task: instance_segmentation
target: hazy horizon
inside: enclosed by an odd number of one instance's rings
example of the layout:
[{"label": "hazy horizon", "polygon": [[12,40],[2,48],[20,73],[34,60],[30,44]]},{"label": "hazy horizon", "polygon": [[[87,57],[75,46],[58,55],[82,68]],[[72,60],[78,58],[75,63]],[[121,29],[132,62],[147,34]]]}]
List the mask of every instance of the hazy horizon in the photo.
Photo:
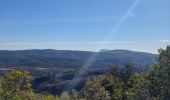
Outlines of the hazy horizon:
[{"label": "hazy horizon", "polygon": [[27,1],[23,0],[2,0],[0,3],[0,50],[14,50],[37,49],[46,49],[69,50],[94,51],[98,51],[101,49],[107,49],[112,50],[117,49],[121,49],[144,52],[157,53],[158,48],[164,48],[170,44],[170,5],[169,7],[170,1],[168,0],[106,0],[86,0],[82,1],[78,0],[74,0],[70,1],[66,0],[59,1],[55,0],[48,1],[44,0],[31,0]]},{"label": "hazy horizon", "polygon": [[[19,51],[32,50],[56,50],[57,52],[57,50],[61,51],[59,50],[64,51],[77,51],[90,52],[98,52],[103,51],[101,52],[113,51],[117,50],[122,51],[120,50],[126,51],[139,52],[149,53],[154,54],[159,54],[157,49],[157,52],[153,52],[143,51],[132,50],[126,49],[102,49],[94,51],[90,50],[83,50],[69,49],[54,49],[46,48],[40,49],[36,48],[38,49],[4,49],[0,50],[1,51]],[[161,48],[160,47],[160,49],[161,49]],[[163,47],[163,49],[164,49],[164,48]]]}]

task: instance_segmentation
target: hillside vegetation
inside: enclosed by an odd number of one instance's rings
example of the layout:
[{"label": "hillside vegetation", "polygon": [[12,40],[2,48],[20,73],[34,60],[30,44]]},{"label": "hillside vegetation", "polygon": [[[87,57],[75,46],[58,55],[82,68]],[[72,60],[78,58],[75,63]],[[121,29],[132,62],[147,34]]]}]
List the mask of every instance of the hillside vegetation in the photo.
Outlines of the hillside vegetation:
[{"label": "hillside vegetation", "polygon": [[60,50],[52,50],[48,49],[46,50],[25,50],[11,51],[1,50],[0,53],[0,66],[3,67],[27,67],[31,68],[32,67],[39,67],[52,68],[56,67],[59,68],[63,68],[78,69],[82,67],[91,56],[96,55],[96,59],[94,60],[92,64],[88,65],[89,66],[92,68],[102,68],[106,69],[113,66],[117,66],[121,67],[122,66],[128,62],[133,62],[134,66],[136,67],[140,67],[144,65],[152,65],[157,63],[156,57],[158,56],[150,53],[138,52],[137,52],[125,50],[110,50],[103,52],[98,52],[80,51]]},{"label": "hillside vegetation", "polygon": [[[159,51],[160,53],[158,59],[158,64],[154,65],[151,69],[145,72],[141,72],[137,70],[136,69],[132,63],[126,63],[123,68],[115,67],[112,68],[105,73],[100,75],[87,78],[86,82],[85,83],[80,90],[64,91],[62,91],[62,93],[57,95],[53,95],[48,93],[35,93],[35,91],[32,87],[31,82],[32,78],[29,73],[25,71],[15,70],[11,71],[6,75],[1,77],[0,86],[0,99],[3,100],[169,100],[170,96],[170,48],[169,46],[164,50],[160,49]],[[56,81],[57,83],[57,78]]]}]

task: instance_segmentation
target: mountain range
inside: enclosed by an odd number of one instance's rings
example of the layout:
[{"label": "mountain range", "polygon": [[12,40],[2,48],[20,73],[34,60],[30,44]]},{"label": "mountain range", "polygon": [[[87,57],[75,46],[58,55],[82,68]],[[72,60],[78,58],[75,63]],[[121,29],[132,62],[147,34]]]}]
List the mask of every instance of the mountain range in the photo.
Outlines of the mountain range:
[{"label": "mountain range", "polygon": [[[136,68],[137,67],[148,65],[152,65],[157,63],[157,56],[158,55],[144,52],[138,52],[126,50],[102,50],[98,52],[84,51],[61,50],[59,50],[46,49],[42,50],[36,49],[34,50],[17,50],[13,51],[5,50],[0,50],[0,67],[17,67],[40,68],[65,68],[78,69],[82,67],[83,66],[88,66],[92,68],[109,68],[115,66],[121,67],[122,66],[126,63],[128,62],[132,62]],[[88,61],[91,60],[93,61]]]}]

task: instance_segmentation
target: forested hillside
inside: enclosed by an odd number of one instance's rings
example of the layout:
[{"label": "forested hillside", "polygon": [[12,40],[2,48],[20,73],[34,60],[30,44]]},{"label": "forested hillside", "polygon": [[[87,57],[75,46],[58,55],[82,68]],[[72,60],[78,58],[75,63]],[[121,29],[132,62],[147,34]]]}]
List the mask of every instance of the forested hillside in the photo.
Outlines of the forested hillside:
[{"label": "forested hillside", "polygon": [[[117,67],[122,70],[124,70],[124,65],[128,62],[134,63],[133,64],[134,70],[138,72],[145,72],[149,70],[153,65],[157,63],[156,58],[157,60],[157,55],[141,52],[137,52],[125,50],[108,50],[97,52],[80,51],[58,50],[52,50],[46,49],[48,50],[28,50],[6,51],[0,51],[0,73],[3,77],[4,76],[9,72],[12,70],[18,70],[27,71],[29,72],[31,77],[32,77],[32,81],[31,82],[33,86],[32,87],[36,93],[49,93],[55,95],[61,94],[63,90],[69,90],[71,86],[73,89],[74,88],[79,91],[80,91],[84,84],[87,79],[92,76],[96,76],[105,74],[113,67]],[[88,68],[82,77],[79,77],[78,81],[76,81],[77,86],[72,87],[74,85],[75,84],[68,84],[73,82],[78,79],[75,79],[76,75],[81,71],[83,66],[85,67],[88,66]],[[89,59],[94,56],[95,56],[95,60],[90,64],[86,64],[88,60]]]},{"label": "forested hillside", "polygon": [[[104,74],[96,76],[90,77],[88,77],[85,83],[79,91],[73,89],[72,92],[65,91],[63,90],[61,94],[56,95],[47,93],[35,93],[35,90],[33,89],[31,84],[32,78],[28,72],[24,71],[14,70],[4,76],[1,76],[0,87],[0,99],[3,100],[169,100],[170,96],[170,62],[170,47],[168,46],[166,50],[159,49],[159,53],[160,52],[158,59],[158,64],[153,66],[152,69],[144,73],[140,73],[142,72],[136,70],[132,63],[126,63],[123,68],[120,69],[119,67],[114,67],[109,70]],[[70,84],[69,82],[66,84]],[[57,83],[57,78],[56,81]]]},{"label": "forested hillside", "polygon": [[0,51],[0,67],[21,67],[21,68],[25,66],[30,68],[33,67],[34,67],[55,68],[53,67],[62,68],[67,68],[78,69],[82,67],[91,56],[96,55],[96,57],[92,64],[88,66],[90,66],[92,68],[108,68],[114,66],[119,66],[119,67],[123,66],[127,62],[133,62],[134,66],[137,67],[145,65],[151,65],[156,64],[157,61],[156,60],[157,55],[151,54],[152,53],[137,52],[125,50],[108,50],[104,52],[97,52],[79,51],[59,50],[50,50],[46,49],[48,50],[28,50],[8,51]]}]

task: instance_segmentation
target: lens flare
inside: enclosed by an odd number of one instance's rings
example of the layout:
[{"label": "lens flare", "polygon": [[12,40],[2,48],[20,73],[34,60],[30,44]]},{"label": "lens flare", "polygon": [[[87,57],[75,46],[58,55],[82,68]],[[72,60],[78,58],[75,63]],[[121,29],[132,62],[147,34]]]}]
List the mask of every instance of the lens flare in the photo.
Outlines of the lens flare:
[{"label": "lens flare", "polygon": [[[70,91],[75,88],[80,81],[81,80],[81,76],[82,78],[86,73],[89,68],[96,59],[99,54],[100,53],[93,53],[95,54],[91,55],[81,68],[78,73],[74,76],[73,80],[67,87],[68,91]],[[133,11],[139,3],[141,0],[135,0],[131,6],[130,7],[120,19],[118,22],[113,28],[110,32],[110,33],[107,34],[105,38],[100,42],[109,41],[113,36],[114,35],[115,35],[117,31],[120,27],[128,18],[129,17],[130,17]],[[102,46],[99,46],[98,48],[99,50],[102,49]]]}]

